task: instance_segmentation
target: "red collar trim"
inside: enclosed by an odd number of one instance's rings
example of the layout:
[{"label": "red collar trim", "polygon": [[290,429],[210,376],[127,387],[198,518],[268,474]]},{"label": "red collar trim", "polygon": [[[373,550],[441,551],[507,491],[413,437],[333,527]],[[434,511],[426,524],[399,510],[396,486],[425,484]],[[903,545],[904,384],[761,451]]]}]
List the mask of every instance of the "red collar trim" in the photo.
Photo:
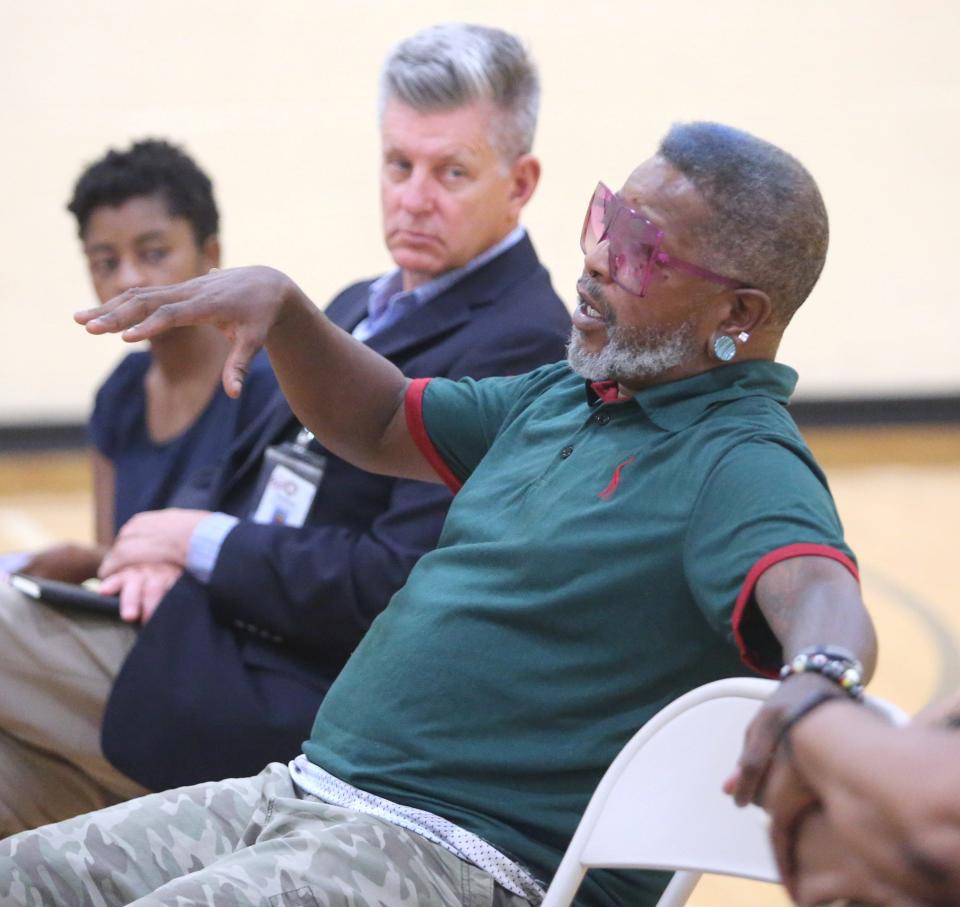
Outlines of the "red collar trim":
[{"label": "red collar trim", "polygon": [[589,389],[602,403],[610,403],[627,402],[633,398],[620,395],[618,383],[612,380],[605,381],[595,381],[588,384]]}]

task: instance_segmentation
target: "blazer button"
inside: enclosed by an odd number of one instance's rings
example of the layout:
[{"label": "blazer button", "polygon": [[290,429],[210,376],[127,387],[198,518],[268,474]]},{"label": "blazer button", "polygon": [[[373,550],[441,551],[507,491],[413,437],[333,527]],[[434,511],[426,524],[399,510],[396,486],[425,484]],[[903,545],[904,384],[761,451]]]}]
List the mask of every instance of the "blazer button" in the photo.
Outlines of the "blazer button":
[{"label": "blazer button", "polygon": [[569,457],[573,452],[574,448],[571,446],[567,446],[562,449],[560,453],[560,458],[565,459]]}]

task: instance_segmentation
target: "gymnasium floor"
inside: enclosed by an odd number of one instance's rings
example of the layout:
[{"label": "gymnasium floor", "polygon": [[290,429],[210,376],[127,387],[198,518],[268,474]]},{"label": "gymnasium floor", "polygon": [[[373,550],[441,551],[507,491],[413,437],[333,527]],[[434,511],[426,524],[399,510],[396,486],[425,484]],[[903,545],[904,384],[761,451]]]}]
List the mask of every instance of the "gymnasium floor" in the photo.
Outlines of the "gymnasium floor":
[{"label": "gymnasium floor", "polygon": [[[881,647],[880,666],[870,690],[912,712],[942,693],[960,688],[960,613],[950,574],[958,538],[956,513],[960,512],[960,426],[807,431],[806,437],[826,470],[852,546],[859,556],[865,598],[877,624]],[[84,456],[68,452],[24,455],[0,455],[0,552],[40,546],[57,539],[83,540],[89,537],[90,495]],[[690,907],[781,907],[789,902],[774,886],[719,878],[705,878],[697,890]]]}]

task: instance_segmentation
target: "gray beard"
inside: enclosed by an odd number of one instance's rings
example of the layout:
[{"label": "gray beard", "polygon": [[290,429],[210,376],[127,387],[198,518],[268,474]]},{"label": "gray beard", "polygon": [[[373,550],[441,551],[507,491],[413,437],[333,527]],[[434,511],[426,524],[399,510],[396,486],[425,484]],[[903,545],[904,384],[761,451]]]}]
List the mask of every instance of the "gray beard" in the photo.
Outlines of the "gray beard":
[{"label": "gray beard", "polygon": [[632,382],[647,380],[679,365],[694,354],[696,345],[692,323],[688,322],[671,332],[655,328],[627,331],[616,324],[608,324],[608,340],[600,352],[588,352],[582,346],[580,333],[574,326],[567,350],[567,359],[571,369],[586,379],[592,381],[612,380],[629,386]]}]

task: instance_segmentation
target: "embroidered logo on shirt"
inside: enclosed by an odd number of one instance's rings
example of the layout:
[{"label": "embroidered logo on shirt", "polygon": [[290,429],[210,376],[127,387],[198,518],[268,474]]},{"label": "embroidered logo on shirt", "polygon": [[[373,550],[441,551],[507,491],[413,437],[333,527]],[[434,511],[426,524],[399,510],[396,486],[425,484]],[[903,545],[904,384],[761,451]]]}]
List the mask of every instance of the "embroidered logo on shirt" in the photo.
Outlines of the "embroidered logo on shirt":
[{"label": "embroidered logo on shirt", "polygon": [[620,482],[622,470],[627,466],[635,462],[636,457],[632,455],[620,463],[615,469],[610,481],[604,490],[598,493],[598,497],[603,500],[610,500],[616,492]]}]

